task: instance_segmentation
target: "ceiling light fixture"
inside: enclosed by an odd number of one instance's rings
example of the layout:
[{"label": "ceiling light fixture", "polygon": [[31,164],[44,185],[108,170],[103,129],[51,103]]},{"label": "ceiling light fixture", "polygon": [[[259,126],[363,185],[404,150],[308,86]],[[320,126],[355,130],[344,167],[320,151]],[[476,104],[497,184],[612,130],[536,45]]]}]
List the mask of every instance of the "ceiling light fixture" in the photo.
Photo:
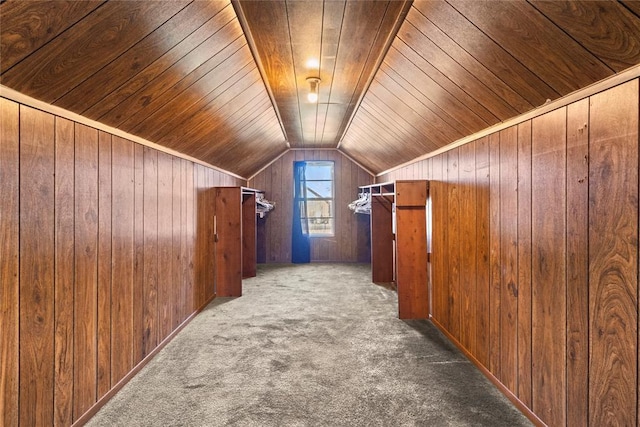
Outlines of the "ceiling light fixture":
[{"label": "ceiling light fixture", "polygon": [[320,78],[316,77],[310,77],[305,80],[310,83],[310,90],[308,94],[308,101],[312,103],[317,103],[318,99],[318,85],[320,81]]}]

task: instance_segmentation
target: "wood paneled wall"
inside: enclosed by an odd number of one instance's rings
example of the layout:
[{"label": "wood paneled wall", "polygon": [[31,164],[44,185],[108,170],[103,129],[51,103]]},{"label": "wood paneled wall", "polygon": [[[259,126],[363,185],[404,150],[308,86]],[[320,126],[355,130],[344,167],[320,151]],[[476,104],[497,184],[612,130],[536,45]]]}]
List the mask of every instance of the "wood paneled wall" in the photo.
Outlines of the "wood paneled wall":
[{"label": "wood paneled wall", "polygon": [[549,426],[578,425],[638,425],[638,209],[639,83],[636,79],[454,149],[377,178],[381,181],[422,178],[435,181],[433,200],[433,321],[495,378],[510,397],[516,399]]},{"label": "wood paneled wall", "polygon": [[0,219],[1,271],[0,304],[0,424],[5,426],[38,425],[69,426],[89,410],[182,325],[194,313],[213,297],[213,267],[207,235],[212,227],[206,219],[214,207],[197,197],[204,189],[219,185],[243,185],[234,177],[62,118],[0,97]]},{"label": "wood paneled wall", "polygon": [[336,150],[306,149],[308,150],[290,150],[249,181],[249,187],[265,190],[267,199],[276,202],[276,208],[267,214],[264,233],[265,242],[261,243],[266,247],[266,262],[291,262],[291,248],[293,201],[293,162],[305,160],[327,160],[334,161],[335,195],[335,237],[315,237],[311,239],[311,262],[370,262],[369,223],[369,215],[354,214],[346,205],[357,198],[358,186],[372,184],[373,178],[370,174]]}]

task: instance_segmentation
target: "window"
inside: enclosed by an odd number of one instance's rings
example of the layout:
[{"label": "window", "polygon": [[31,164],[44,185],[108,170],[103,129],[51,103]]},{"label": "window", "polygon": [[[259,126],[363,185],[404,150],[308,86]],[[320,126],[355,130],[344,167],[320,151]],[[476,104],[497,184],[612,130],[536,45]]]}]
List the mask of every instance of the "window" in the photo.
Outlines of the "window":
[{"label": "window", "polygon": [[303,204],[304,208],[300,210],[301,219],[307,223],[309,236],[334,236],[334,161],[305,161],[304,181],[302,182],[303,198]]}]

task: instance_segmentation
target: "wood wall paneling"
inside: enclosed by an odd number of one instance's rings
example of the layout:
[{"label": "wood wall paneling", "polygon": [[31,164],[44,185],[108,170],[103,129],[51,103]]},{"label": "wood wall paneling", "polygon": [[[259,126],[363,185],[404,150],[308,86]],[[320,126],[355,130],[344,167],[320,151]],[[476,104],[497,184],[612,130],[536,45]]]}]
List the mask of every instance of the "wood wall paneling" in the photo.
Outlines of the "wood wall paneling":
[{"label": "wood wall paneling", "polygon": [[112,171],[112,134],[100,131],[98,137],[98,242],[97,255],[98,259],[97,278],[97,294],[98,298],[97,313],[97,333],[98,337],[97,350],[97,400],[105,395],[111,388],[111,355],[110,351],[111,345],[111,327],[112,259]]},{"label": "wood wall paneling", "polygon": [[215,192],[215,211],[217,227],[217,239],[215,251],[216,263],[216,295],[224,297],[238,297],[242,295],[242,266],[241,251],[237,249],[242,247],[241,226],[242,217],[241,208],[241,193],[238,187],[216,187]]},{"label": "wood wall paneling", "polygon": [[242,204],[242,274],[243,278],[256,277],[256,196],[254,193],[249,195],[243,195]]},{"label": "wood wall paneling", "polygon": [[144,300],[144,218],[144,147],[139,144],[134,144],[134,233],[133,237],[134,243],[134,274],[132,304],[133,306],[133,363],[135,367],[143,358],[144,350],[144,313],[145,309]]},{"label": "wood wall paneling", "polygon": [[589,339],[588,320],[589,302],[588,293],[589,289],[588,274],[589,269],[588,238],[588,226],[589,138],[589,100],[585,99],[567,107],[567,232],[567,396],[567,421],[577,425],[588,425],[589,412],[588,407],[588,350]]},{"label": "wood wall paneling", "polygon": [[589,425],[637,425],[638,351],[638,125],[639,84],[637,79],[590,98],[589,127],[590,131],[589,152],[589,354]]},{"label": "wood wall paneling", "polygon": [[0,289],[0,328],[3,332],[0,338],[0,374],[3,379],[0,388],[0,422],[7,427],[17,427],[19,419],[18,408],[19,384],[19,298],[19,243],[20,239],[19,228],[20,221],[19,206],[20,177],[19,166],[20,144],[19,139],[20,117],[19,104],[0,98],[0,183],[0,199],[4,202],[0,203],[0,247],[2,251],[0,262],[0,281],[3,285]]},{"label": "wood wall paneling", "polygon": [[500,170],[499,174],[500,190],[500,234],[501,294],[500,310],[501,316],[500,363],[502,383],[510,390],[517,390],[517,384],[518,370],[517,357],[518,283],[518,254],[517,250],[518,212],[517,197],[518,185],[517,165],[518,167],[517,126],[500,131]]},{"label": "wood wall paneling", "polygon": [[448,298],[449,314],[448,329],[456,339],[460,340],[461,315],[460,274],[460,241],[461,237],[460,232],[460,198],[458,185],[459,173],[459,150],[455,149],[447,152],[446,175],[448,197],[447,244],[448,270],[447,285],[448,283]]},{"label": "wood wall paneling", "polygon": [[111,347],[111,387],[115,385],[135,366],[134,357],[134,332],[140,330],[134,327],[134,311],[139,308],[134,303],[136,261],[135,239],[135,143],[119,137],[113,137],[112,144],[112,177],[113,181],[112,194],[112,285],[111,320],[112,324]]},{"label": "wood wall paneling", "polygon": [[183,279],[182,270],[183,257],[182,254],[182,235],[181,230],[183,222],[182,219],[182,209],[183,191],[181,167],[182,160],[172,156],[172,231],[171,270],[172,274],[169,282],[172,295],[172,312],[171,316],[172,322],[171,330],[174,330],[181,322],[181,312],[182,302],[181,295]]},{"label": "wood wall paneling", "polygon": [[20,106],[20,180],[20,216],[19,239],[20,251],[19,274],[19,376],[20,380],[19,395],[19,425],[49,425],[53,422],[54,408],[54,278],[55,240],[54,206],[55,202],[54,173],[55,154],[54,139],[54,116],[25,106]]},{"label": "wood wall paneling", "polygon": [[173,323],[172,319],[174,302],[173,301],[173,260],[172,256],[173,242],[173,161],[170,155],[158,152],[158,231],[157,235],[158,241],[157,281],[158,291],[158,343],[162,342],[173,331]]},{"label": "wood wall paneling", "polygon": [[489,275],[490,279],[489,298],[489,369],[497,379],[502,379],[500,366],[501,358],[501,304],[502,300],[501,273],[502,269],[501,260],[501,242],[500,227],[501,223],[500,210],[500,134],[493,134],[488,137],[489,147],[489,242],[490,246],[489,259]]},{"label": "wood wall paneling", "polygon": [[468,144],[459,148],[459,179],[458,183],[460,207],[460,282],[461,314],[460,343],[472,353],[476,355],[477,309],[476,311],[477,299],[476,287],[477,279],[477,272],[476,265],[477,249],[474,238],[468,236],[475,236],[477,232],[476,183],[475,169],[476,163],[475,144]]},{"label": "wood wall paneling", "polygon": [[548,425],[564,425],[566,421],[566,108],[561,108],[532,120],[532,242],[535,242],[532,254],[532,280],[534,284],[532,298],[532,359],[533,411]]},{"label": "wood wall paneling", "polygon": [[476,338],[477,358],[479,362],[489,370],[490,364],[490,341],[488,332],[490,328],[490,285],[491,281],[490,270],[490,192],[490,172],[489,139],[486,137],[475,141],[476,151],[476,191],[477,209],[476,214],[477,226],[475,238],[477,243],[477,321]]},{"label": "wood wall paneling", "polygon": [[143,344],[143,350],[142,354],[143,358],[157,346],[158,340],[158,151],[144,146],[143,207],[143,264]]},{"label": "wood wall paneling", "polygon": [[75,126],[71,121],[56,117],[55,122],[55,295],[55,359],[54,363],[55,377],[53,426],[69,426],[73,421],[74,354],[74,319],[75,247],[73,238],[75,225]]},{"label": "wood wall paneling", "polygon": [[74,337],[74,421],[78,418],[96,402],[97,378],[97,301],[98,291],[97,287],[98,263],[98,130],[76,123],[75,130],[75,245]]},{"label": "wood wall paneling", "polygon": [[516,395],[521,402],[528,408],[532,408],[532,315],[531,311],[532,291],[532,241],[531,237],[532,205],[532,182],[531,122],[528,121],[518,125],[518,163],[517,167],[518,179],[518,187],[517,198],[518,212],[517,216],[518,222],[517,248],[518,252],[518,297],[517,316],[518,328],[517,332],[518,338],[518,387]]}]

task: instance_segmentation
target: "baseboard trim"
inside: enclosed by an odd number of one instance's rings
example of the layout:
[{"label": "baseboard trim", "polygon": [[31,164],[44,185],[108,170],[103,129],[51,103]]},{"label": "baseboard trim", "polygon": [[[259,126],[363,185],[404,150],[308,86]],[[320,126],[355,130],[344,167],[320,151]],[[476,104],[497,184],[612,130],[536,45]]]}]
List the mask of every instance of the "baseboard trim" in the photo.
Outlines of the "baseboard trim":
[{"label": "baseboard trim", "polygon": [[185,327],[212,301],[216,298],[214,294],[200,307],[190,315],[169,335],[151,352],[101,398],[88,410],[72,424],[72,427],[80,427],[84,425],[119,391],[158,353]]},{"label": "baseboard trim", "polygon": [[454,344],[503,394],[536,426],[545,427],[548,426],[533,412],[510,390],[483,365],[454,337],[439,322],[432,317],[430,320],[438,330],[444,334],[450,342]]}]

